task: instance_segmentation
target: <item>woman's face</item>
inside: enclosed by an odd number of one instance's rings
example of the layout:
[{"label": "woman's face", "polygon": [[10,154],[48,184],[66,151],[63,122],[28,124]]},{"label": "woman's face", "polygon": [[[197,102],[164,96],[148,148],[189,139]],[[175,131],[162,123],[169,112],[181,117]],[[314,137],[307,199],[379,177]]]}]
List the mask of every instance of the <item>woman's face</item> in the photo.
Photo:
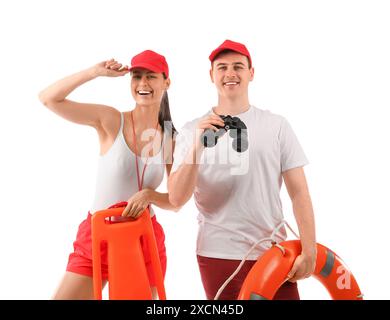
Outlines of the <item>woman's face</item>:
[{"label": "woman's face", "polygon": [[165,79],[162,73],[155,73],[146,69],[139,68],[132,70],[131,77],[131,91],[134,99],[138,105],[147,105],[160,104],[164,93],[168,88],[170,83],[170,79]]}]

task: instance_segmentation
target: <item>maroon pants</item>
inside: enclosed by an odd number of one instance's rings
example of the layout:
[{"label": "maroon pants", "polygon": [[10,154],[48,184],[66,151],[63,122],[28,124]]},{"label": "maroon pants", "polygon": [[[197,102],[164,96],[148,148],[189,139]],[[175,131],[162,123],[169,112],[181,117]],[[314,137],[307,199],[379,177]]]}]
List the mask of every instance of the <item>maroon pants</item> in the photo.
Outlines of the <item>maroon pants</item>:
[{"label": "maroon pants", "polygon": [[[197,255],[197,258],[203,285],[208,300],[213,300],[218,290],[236,269],[241,262],[240,260],[231,260],[205,257]],[[219,297],[220,300],[236,300],[237,298],[243,283],[249,271],[256,262],[247,260],[244,264],[239,272],[229,283]],[[287,281],[282,285],[274,296],[274,300],[300,300],[297,283],[292,283]]]}]

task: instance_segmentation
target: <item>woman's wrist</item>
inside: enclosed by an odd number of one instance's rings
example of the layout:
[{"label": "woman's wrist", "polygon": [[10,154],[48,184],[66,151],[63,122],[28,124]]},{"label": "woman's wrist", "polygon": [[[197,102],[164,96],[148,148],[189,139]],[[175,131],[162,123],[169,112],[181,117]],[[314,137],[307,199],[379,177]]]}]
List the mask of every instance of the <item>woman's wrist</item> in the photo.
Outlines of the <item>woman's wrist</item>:
[{"label": "woman's wrist", "polygon": [[148,203],[149,202],[151,204],[155,204],[155,191],[151,189],[147,188],[145,189],[143,189],[142,192],[143,192],[145,197]]},{"label": "woman's wrist", "polygon": [[102,75],[100,74],[99,74],[98,70],[99,69],[94,66],[93,66],[85,70],[85,71],[88,75],[90,79],[91,80],[96,78]]}]

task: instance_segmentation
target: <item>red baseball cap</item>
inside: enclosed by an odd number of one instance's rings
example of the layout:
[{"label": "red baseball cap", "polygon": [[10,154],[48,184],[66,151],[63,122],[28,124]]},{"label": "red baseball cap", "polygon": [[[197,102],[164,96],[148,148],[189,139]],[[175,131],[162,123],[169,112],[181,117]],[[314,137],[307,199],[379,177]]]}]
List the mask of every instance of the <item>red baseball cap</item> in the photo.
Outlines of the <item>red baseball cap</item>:
[{"label": "red baseball cap", "polygon": [[240,43],[229,40],[225,40],[221,45],[214,50],[212,52],[209,57],[210,61],[213,62],[216,56],[221,52],[225,50],[231,50],[235,52],[239,53],[247,57],[249,60],[250,65],[252,65],[252,62],[250,54],[245,45]]},{"label": "red baseball cap", "polygon": [[136,68],[142,68],[158,73],[164,73],[167,78],[169,77],[169,69],[165,57],[151,50],[145,50],[132,58],[131,63],[130,71]]}]

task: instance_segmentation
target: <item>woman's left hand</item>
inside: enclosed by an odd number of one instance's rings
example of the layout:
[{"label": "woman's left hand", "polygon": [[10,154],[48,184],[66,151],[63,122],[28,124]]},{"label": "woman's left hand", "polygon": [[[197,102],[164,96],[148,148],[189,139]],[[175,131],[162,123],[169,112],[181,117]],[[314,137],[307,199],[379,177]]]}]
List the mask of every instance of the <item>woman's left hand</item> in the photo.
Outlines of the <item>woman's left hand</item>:
[{"label": "woman's left hand", "polygon": [[124,210],[123,209],[122,216],[125,217],[130,217],[134,219],[136,219],[141,215],[151,202],[151,189],[143,189],[135,194],[130,198],[127,201],[128,203]]}]

